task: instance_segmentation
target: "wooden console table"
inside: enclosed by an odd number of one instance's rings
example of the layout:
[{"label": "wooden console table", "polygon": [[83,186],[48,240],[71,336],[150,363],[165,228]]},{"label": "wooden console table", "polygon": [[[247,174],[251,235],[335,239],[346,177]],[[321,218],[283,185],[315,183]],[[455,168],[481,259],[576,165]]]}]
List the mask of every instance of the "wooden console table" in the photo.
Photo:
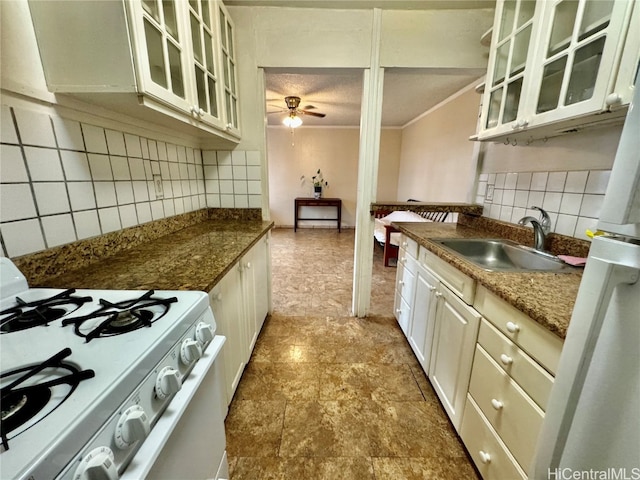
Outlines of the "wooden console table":
[{"label": "wooden console table", "polygon": [[[299,220],[332,221],[336,221],[338,230],[341,233],[341,207],[342,203],[340,198],[318,198],[320,199],[305,197],[295,198],[294,221],[294,233],[297,229],[298,223]],[[305,218],[299,217],[299,208],[304,206],[309,207],[336,207],[336,218]]]}]

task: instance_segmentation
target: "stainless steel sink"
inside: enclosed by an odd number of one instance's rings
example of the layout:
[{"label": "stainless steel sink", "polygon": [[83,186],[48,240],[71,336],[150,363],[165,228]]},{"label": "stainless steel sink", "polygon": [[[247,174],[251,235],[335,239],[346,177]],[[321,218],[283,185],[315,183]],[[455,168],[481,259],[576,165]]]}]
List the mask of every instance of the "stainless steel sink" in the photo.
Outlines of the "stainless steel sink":
[{"label": "stainless steel sink", "polygon": [[508,240],[500,239],[447,239],[441,238],[432,240],[453,253],[461,256],[465,259],[489,271],[519,272],[536,271],[544,271],[557,273],[574,272],[576,268],[568,265],[553,255],[524,246]]}]

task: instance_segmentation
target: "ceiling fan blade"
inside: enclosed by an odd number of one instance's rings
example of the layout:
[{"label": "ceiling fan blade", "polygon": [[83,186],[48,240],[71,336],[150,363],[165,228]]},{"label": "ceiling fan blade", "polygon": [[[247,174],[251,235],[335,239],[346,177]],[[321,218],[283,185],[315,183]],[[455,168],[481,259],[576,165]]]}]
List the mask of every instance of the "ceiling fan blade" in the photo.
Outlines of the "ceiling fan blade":
[{"label": "ceiling fan blade", "polygon": [[309,105],[311,104],[307,105],[301,108],[303,110],[309,110],[316,109],[317,107],[313,105]]},{"label": "ceiling fan blade", "polygon": [[298,110],[299,113],[306,115],[314,116],[316,117],[323,118],[327,115],[322,113],[309,111],[303,110]]}]

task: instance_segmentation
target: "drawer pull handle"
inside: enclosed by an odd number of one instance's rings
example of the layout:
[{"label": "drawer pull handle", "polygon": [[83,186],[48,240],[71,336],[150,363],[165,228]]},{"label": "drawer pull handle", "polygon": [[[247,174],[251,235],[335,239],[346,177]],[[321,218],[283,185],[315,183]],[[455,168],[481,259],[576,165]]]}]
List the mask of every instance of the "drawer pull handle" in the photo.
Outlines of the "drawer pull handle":
[{"label": "drawer pull handle", "polygon": [[505,354],[501,354],[500,359],[503,364],[508,366],[509,365],[513,363],[513,358]]},{"label": "drawer pull handle", "polygon": [[492,407],[496,410],[501,410],[503,407],[504,406],[502,402],[496,399],[492,399],[491,401]]},{"label": "drawer pull handle", "polygon": [[516,333],[520,331],[520,326],[512,322],[507,322],[506,326],[507,330],[511,333]]},{"label": "drawer pull handle", "polygon": [[436,289],[436,287],[434,286],[428,286],[428,289],[431,291],[435,291]]},{"label": "drawer pull handle", "polygon": [[401,313],[401,309],[396,309],[396,313],[399,313],[397,314]]},{"label": "drawer pull handle", "polygon": [[481,450],[480,452],[479,450],[480,459],[483,464],[487,464],[491,462],[491,455]]},{"label": "drawer pull handle", "polygon": [[442,297],[444,295],[440,292],[436,292],[435,295],[438,298]]},{"label": "drawer pull handle", "polygon": [[405,249],[408,245],[408,241],[407,243],[406,241],[402,243],[402,245]]}]

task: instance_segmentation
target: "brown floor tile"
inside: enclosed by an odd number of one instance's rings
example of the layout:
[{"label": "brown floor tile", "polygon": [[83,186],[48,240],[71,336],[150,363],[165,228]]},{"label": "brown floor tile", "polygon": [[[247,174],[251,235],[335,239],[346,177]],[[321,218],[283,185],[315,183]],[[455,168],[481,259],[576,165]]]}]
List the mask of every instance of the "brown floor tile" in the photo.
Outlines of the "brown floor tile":
[{"label": "brown floor tile", "polygon": [[351,318],[354,231],[349,229],[339,234],[336,230],[306,229],[294,234],[292,230],[275,229],[272,234],[273,312],[265,322],[230,408],[226,422],[227,446],[232,480],[350,480],[477,479],[476,473],[427,378],[393,316],[393,306],[396,268],[383,267],[381,247],[374,248],[371,308],[368,318]]},{"label": "brown floor tile", "polygon": [[373,458],[374,471],[376,479],[403,480],[474,480],[479,478],[475,471],[467,459],[459,458],[408,458],[388,457],[386,458]]}]

